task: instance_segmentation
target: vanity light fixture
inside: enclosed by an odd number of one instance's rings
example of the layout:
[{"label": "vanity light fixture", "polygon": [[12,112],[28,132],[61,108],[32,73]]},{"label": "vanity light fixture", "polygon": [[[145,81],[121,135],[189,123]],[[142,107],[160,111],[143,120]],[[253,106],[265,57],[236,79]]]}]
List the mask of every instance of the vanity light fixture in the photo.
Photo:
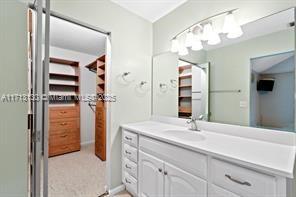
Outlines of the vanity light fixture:
[{"label": "vanity light fixture", "polygon": [[[235,11],[239,9],[234,9],[219,13],[195,23],[186,29],[177,34],[171,41],[171,52],[176,53],[178,52],[179,55],[183,56],[188,54],[188,47],[195,51],[203,49],[203,43],[200,41],[207,41],[207,45],[215,45],[220,43],[221,39],[219,33],[223,33],[227,34],[227,38],[236,38],[240,37],[243,33],[241,26],[237,23],[233,14],[234,10]],[[213,27],[212,23],[215,18],[225,15],[223,30],[222,32],[217,32]],[[186,36],[184,41],[183,37]]]},{"label": "vanity light fixture", "polygon": [[171,48],[171,52],[174,53],[178,52],[179,48],[179,42],[177,38],[175,37],[171,42],[171,46],[172,44]]},{"label": "vanity light fixture", "polygon": [[225,16],[225,19],[223,29],[223,33],[226,33],[228,38],[236,38],[240,37],[243,33],[241,26],[237,23],[234,16],[232,11]]}]

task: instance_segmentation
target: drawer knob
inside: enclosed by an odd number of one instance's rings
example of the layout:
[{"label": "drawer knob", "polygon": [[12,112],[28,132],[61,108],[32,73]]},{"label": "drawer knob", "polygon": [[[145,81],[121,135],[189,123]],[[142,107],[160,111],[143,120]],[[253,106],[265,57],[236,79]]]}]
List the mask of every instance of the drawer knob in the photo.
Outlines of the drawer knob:
[{"label": "drawer knob", "polygon": [[131,141],[133,139],[127,136],[125,136],[125,139]]},{"label": "drawer knob", "polygon": [[161,174],[162,170],[160,167],[158,170]]},{"label": "drawer knob", "polygon": [[126,154],[130,154],[132,153],[126,150],[125,152]]},{"label": "drawer knob", "polygon": [[168,174],[167,171],[164,171],[164,175],[167,175]]},{"label": "drawer knob", "polygon": [[249,182],[245,181],[241,181],[234,178],[227,174],[225,174],[225,178],[226,177],[233,182],[234,182],[241,185],[251,186],[251,184]]},{"label": "drawer knob", "polygon": [[131,167],[129,167],[126,163],[125,167],[128,169],[131,169]]},{"label": "drawer knob", "polygon": [[131,182],[126,178],[125,177],[125,182],[129,184],[131,184]]}]

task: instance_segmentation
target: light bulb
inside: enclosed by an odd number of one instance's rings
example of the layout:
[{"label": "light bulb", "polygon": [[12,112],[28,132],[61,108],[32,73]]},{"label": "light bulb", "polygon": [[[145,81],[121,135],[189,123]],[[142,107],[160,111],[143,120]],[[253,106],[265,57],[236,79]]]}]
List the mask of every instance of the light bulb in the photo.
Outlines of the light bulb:
[{"label": "light bulb", "polygon": [[212,25],[209,23],[207,23],[204,27],[203,29],[202,40],[205,41],[209,40],[209,36],[212,34],[213,30]]},{"label": "light bulb", "polygon": [[211,45],[215,45],[220,43],[221,41],[219,34],[213,31],[212,31],[211,35],[209,37],[208,44]]},{"label": "light bulb", "polygon": [[185,46],[186,47],[191,47],[193,42],[193,33],[191,31],[188,31],[187,35],[186,33]]},{"label": "light bulb", "polygon": [[174,38],[171,42],[171,52],[174,53],[178,52],[179,48],[179,40],[178,42],[177,38]]},{"label": "light bulb", "polygon": [[235,38],[240,37],[243,33],[243,32],[240,26],[236,21],[234,16],[233,13],[230,12],[230,13],[226,15],[223,28],[223,33],[227,33],[228,34],[227,37],[230,38]]},{"label": "light bulb", "polygon": [[200,36],[198,35],[194,35],[193,38],[192,50],[195,51],[197,51],[203,49],[202,42],[201,44]]}]

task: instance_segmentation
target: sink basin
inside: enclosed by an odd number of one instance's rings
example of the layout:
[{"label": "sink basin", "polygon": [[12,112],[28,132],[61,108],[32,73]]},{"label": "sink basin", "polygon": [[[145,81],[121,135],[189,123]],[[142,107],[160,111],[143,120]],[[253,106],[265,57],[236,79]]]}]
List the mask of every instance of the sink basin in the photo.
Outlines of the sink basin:
[{"label": "sink basin", "polygon": [[206,138],[197,131],[183,130],[167,130],[163,132],[163,133],[172,137],[184,140],[193,142],[200,141],[204,140]]}]

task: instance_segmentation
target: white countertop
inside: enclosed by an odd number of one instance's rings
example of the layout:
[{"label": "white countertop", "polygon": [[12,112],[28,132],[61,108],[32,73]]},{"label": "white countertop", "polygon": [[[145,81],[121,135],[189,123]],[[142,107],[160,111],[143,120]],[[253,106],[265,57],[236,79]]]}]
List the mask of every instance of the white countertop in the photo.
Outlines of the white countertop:
[{"label": "white countertop", "polygon": [[153,121],[146,121],[144,122],[126,124],[122,124],[122,128],[132,131],[136,133],[182,147],[212,156],[240,164],[258,170],[289,178],[293,178],[293,173],[296,150],[295,146],[284,145],[257,140],[246,138],[222,134],[214,132],[202,131],[198,134],[204,135],[205,139],[201,141],[195,141],[197,142],[183,140],[179,138],[167,134],[163,131],[170,130],[183,130],[187,128],[169,124]]}]

